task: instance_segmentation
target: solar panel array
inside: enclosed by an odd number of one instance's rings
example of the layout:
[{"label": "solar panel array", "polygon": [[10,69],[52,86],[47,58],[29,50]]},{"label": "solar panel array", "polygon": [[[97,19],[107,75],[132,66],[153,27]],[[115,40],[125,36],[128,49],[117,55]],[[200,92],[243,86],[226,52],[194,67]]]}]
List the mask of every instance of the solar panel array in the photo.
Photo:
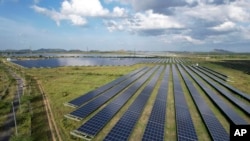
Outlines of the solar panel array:
[{"label": "solar panel array", "polygon": [[226,75],[211,69],[207,67],[203,67],[205,66],[201,67],[209,71],[221,76],[221,77],[228,78],[228,76]]},{"label": "solar panel array", "polygon": [[249,101],[250,101],[250,95],[247,94],[242,92],[239,90],[230,85],[229,85],[223,81],[222,81],[214,76],[212,75],[214,74],[211,74],[200,69],[200,66],[199,68],[195,68],[204,74],[211,78],[222,85],[227,88],[231,91],[237,94],[238,95],[239,95]]},{"label": "solar panel array", "polygon": [[[247,122],[232,109],[216,94],[212,91],[212,89],[208,87],[205,83],[196,77],[192,71],[191,73],[191,70],[184,66],[183,66],[184,68],[196,82],[200,87],[215,104],[224,114],[229,120],[232,124],[238,125],[247,124]],[[195,73],[196,71],[192,69]]]},{"label": "solar panel array", "polygon": [[59,58],[45,59],[27,60],[12,60],[13,63],[20,65],[27,68],[34,68],[49,67],[54,68],[52,67],[71,66],[127,66],[136,64],[141,62],[142,61],[141,59],[127,58],[110,58],[96,57],[88,58],[84,57],[86,58]]},{"label": "solar panel array", "polygon": [[94,90],[82,95],[82,96],[76,98],[68,102],[67,105],[73,106],[74,107],[78,107],[82,105],[86,102],[101,94],[106,91],[122,82],[133,76],[139,72],[147,68],[145,67],[143,68],[138,69],[134,71],[133,71],[130,73],[115,80]]},{"label": "solar panel array", "polygon": [[72,112],[68,115],[65,116],[67,117],[71,117],[76,119],[80,119],[80,120],[86,117],[97,109],[109,100],[120,92],[127,87],[132,83],[138,79],[138,78],[144,74],[147,69],[138,73],[132,77],[127,79],[127,80],[118,85],[117,85],[108,91],[104,92],[104,93],[88,103],[84,105]]},{"label": "solar panel array", "polygon": [[[229,140],[229,136],[224,127],[207,104],[191,80],[192,79],[199,85],[204,92],[228,120],[229,122],[238,125],[249,123],[228,105],[232,103],[226,103],[223,97],[219,96],[214,90],[214,88],[208,87],[209,82],[214,84],[212,86],[218,89],[223,86],[218,85],[214,80],[208,78],[205,74],[209,76],[218,78],[212,73],[196,68],[179,65],[184,61],[180,59],[170,58],[164,58],[160,59],[152,59],[153,63],[161,64],[163,63],[166,65],[157,66],[153,68],[142,68],[134,71],[107,84],[95,90],[91,91],[86,94],[75,99],[80,99],[76,103],[81,107],[70,113],[68,116],[78,119],[82,119],[89,116],[90,118],[86,121],[78,128],[70,133],[73,135],[89,140],[93,139],[97,136],[120,110],[131,98],[133,95],[138,94],[121,117],[112,128],[109,133],[105,134],[104,140],[110,141],[117,140],[127,140],[131,139],[131,135],[135,128],[136,124],[141,116],[145,106],[153,91],[157,82],[161,85],[157,89],[156,97],[153,102],[152,109],[145,127],[140,129],[142,132],[141,140],[164,140],[165,131],[166,125],[167,99],[168,89],[169,73],[172,72],[173,79],[175,115],[176,132],[177,140],[188,140],[192,141],[198,139],[194,125],[184,93],[180,79],[180,75],[183,78],[184,82],[188,89],[194,103],[195,104],[209,135],[211,140],[216,140],[220,141]],[[219,91],[232,94],[226,90],[230,89],[226,87]],[[167,65],[164,63],[178,63],[176,69],[176,65]],[[144,87],[140,93],[136,93],[142,86]],[[91,117],[89,115],[98,109],[98,111]],[[240,105],[245,102],[239,101],[237,103]],[[150,58],[146,61],[150,62]],[[169,71],[171,67],[173,71]],[[159,78],[162,74],[163,78]]]},{"label": "solar panel array", "polygon": [[162,65],[157,71],[150,81],[147,85],[137,97],[134,101],[129,107],[128,109],[115,125],[108,134],[105,138],[104,140],[108,141],[121,140],[128,140],[129,137],[132,131],[142,112],[146,103],[147,102],[160,75],[163,70],[163,69]]},{"label": "solar panel array", "polygon": [[212,72],[211,70],[201,66],[199,66],[197,67],[205,71],[210,74],[211,74],[217,78],[218,79],[225,81],[227,81],[228,77],[223,75],[221,75],[217,73],[216,74],[213,70]]},{"label": "solar panel array", "polygon": [[224,89],[221,85],[216,83],[208,78],[208,77],[201,73],[197,71],[196,67],[192,67],[193,71],[194,69],[196,73],[204,80],[219,92],[225,97],[229,100],[235,105],[238,107],[244,112],[249,115],[250,115],[250,106],[244,103],[233,95]]},{"label": "solar panel array", "polygon": [[213,140],[220,141],[228,141],[229,139],[229,135],[223,127],[223,126],[219,121],[206,103],[203,99],[200,94],[191,81],[187,76],[182,68],[178,65],[177,66],[178,68],[191,95],[198,110],[209,132]]},{"label": "solar panel array", "polygon": [[163,64],[168,63],[181,63],[186,62],[188,61],[180,58],[146,58],[148,57],[142,58],[144,57],[138,58],[128,58],[116,57],[118,58],[110,57],[112,58],[106,57],[81,57],[79,58],[52,58],[46,59],[26,60],[14,60],[10,61],[18,65],[28,68],[50,68],[66,66],[128,66],[140,63],[159,63]]},{"label": "solar panel array", "polygon": [[156,68],[153,69],[144,75],[146,77],[142,77],[139,79],[132,85],[116,98],[112,101],[105,107],[84,124],[78,128],[76,132],[80,133],[91,138],[93,138],[96,134],[100,132],[100,131],[110,120],[124,105],[136,92],[146,81],[153,73],[154,72]]},{"label": "solar panel array", "polygon": [[143,135],[143,140],[148,141],[160,141],[164,140],[164,129],[165,123],[166,109],[167,95],[168,91],[167,86],[168,88],[169,72],[169,66],[167,66],[164,73],[163,79],[162,81],[156,97],[156,99],[154,103],[153,108],[150,115],[148,123],[147,123],[145,131]]},{"label": "solar panel array", "polygon": [[181,85],[176,68],[173,64],[172,69],[173,75],[174,91],[175,109],[176,118],[177,136],[178,141],[186,140],[190,140],[190,141],[194,140],[198,140],[191,116],[189,110]]}]

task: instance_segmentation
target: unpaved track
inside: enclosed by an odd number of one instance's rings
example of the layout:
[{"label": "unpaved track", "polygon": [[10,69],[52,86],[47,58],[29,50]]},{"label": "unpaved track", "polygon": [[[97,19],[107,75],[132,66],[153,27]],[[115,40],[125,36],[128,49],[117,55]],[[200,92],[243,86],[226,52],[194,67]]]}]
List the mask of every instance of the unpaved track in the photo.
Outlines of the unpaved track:
[{"label": "unpaved track", "polygon": [[46,96],[43,88],[40,82],[37,79],[37,83],[41,92],[43,96],[43,100],[45,107],[48,120],[50,129],[52,136],[53,141],[62,141],[59,131],[55,122],[53,114],[50,106],[49,101]]}]

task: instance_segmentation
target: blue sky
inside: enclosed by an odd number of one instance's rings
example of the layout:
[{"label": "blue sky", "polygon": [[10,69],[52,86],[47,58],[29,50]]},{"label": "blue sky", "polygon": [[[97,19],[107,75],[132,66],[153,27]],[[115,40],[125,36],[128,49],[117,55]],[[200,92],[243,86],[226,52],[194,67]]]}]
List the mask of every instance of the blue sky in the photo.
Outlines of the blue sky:
[{"label": "blue sky", "polygon": [[222,49],[239,52],[250,52],[250,0],[143,0],[143,2],[139,0],[0,0],[0,50],[9,49],[19,49],[60,48],[64,49],[99,50],[131,50],[162,51],[210,51],[214,49]]}]

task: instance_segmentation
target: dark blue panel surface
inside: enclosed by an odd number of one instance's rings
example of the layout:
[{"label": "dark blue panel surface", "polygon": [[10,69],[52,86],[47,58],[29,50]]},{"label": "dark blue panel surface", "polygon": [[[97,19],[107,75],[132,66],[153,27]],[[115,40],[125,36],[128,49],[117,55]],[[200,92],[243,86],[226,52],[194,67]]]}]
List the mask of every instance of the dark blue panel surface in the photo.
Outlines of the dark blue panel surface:
[{"label": "dark blue panel surface", "polygon": [[[89,136],[92,137],[96,135],[109,121],[129,99],[146,81],[150,75],[154,72],[154,69],[152,69],[152,70],[145,74],[146,77],[142,77],[137,81],[133,84],[114,100],[105,107],[99,112],[95,115],[89,120],[80,127],[77,130],[77,131]],[[129,118],[133,118],[134,113],[129,113],[129,116],[132,115],[131,117],[125,117],[124,121],[125,120],[128,120]],[[122,133],[124,134],[127,132],[125,131]],[[135,86],[136,84],[136,88],[131,86]],[[126,129],[129,129],[127,126]]]},{"label": "dark blue panel surface", "polygon": [[172,67],[173,76],[174,90],[175,109],[176,118],[177,136],[178,140],[186,140],[184,139],[191,140],[197,140],[197,136],[195,130],[191,116],[187,105],[183,91],[181,87],[180,81],[178,77],[178,73],[176,68],[177,67],[173,66]]},{"label": "dark blue panel surface", "polygon": [[[191,71],[191,70],[186,67],[184,67],[185,69],[190,75],[197,83],[200,87],[208,96],[215,104],[224,114],[230,121],[232,123],[238,125],[247,124],[247,122],[234,111],[216,94],[209,88],[208,88],[206,84],[195,76]],[[193,71],[198,74],[199,72],[191,68],[192,70]]]},{"label": "dark blue panel surface", "polygon": [[[142,91],[134,101],[129,107],[128,109],[125,113],[116,124],[108,134],[105,138],[104,140],[128,140],[129,136],[131,133],[144,108],[145,105],[152,91],[153,90],[143,91],[148,88],[147,87],[147,86],[150,87],[155,86],[156,83],[163,69],[163,67],[160,67],[160,68],[153,77],[157,78],[155,79],[151,79],[149,83],[148,84]],[[125,132],[121,134],[120,131],[124,131]]]},{"label": "dark blue panel surface", "polygon": [[215,116],[209,107],[200,95],[198,91],[194,86],[187,76],[183,70],[179,65],[178,67],[179,69],[186,85],[188,89],[201,116],[208,130],[210,135],[213,140],[228,141],[229,139],[229,135],[223,127],[221,123],[219,121]]}]

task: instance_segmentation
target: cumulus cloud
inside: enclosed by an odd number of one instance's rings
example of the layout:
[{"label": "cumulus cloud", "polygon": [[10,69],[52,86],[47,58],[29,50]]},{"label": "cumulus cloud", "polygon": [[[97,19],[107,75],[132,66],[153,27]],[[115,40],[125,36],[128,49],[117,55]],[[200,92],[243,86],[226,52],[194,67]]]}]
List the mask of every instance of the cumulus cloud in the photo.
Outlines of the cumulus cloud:
[{"label": "cumulus cloud", "polygon": [[31,6],[31,8],[35,10],[37,12],[45,15],[51,18],[52,19],[59,25],[62,20],[69,20],[74,25],[82,26],[87,24],[87,18],[92,17],[103,17],[107,18],[116,17],[126,17],[127,13],[127,11],[123,8],[118,7],[114,7],[113,11],[112,12],[102,6],[99,0],[90,0],[92,1],[86,0],[64,0],[61,4],[60,10],[58,11],[52,10],[36,5]]},{"label": "cumulus cloud", "polygon": [[220,31],[226,31],[233,30],[235,27],[236,26],[235,23],[228,21],[226,22],[225,22],[219,25],[212,28],[213,30]]},{"label": "cumulus cloud", "polygon": [[150,9],[154,11],[160,11],[166,8],[179,6],[183,6],[187,4],[188,3],[184,0],[145,0],[142,2],[139,0],[128,0],[128,1],[132,6],[135,9],[133,10],[139,11],[150,10]]},{"label": "cumulus cloud", "polygon": [[115,7],[114,7],[112,15],[114,17],[126,17],[128,12],[127,11],[125,8]]},{"label": "cumulus cloud", "polygon": [[53,10],[41,7],[37,5],[31,6],[34,10],[47,16],[54,20],[59,25],[62,20],[70,21],[74,25],[87,25],[89,17],[104,19],[104,24],[110,32],[120,31],[120,32],[124,31],[133,34],[152,36],[157,36],[168,42],[176,42],[180,41],[199,45],[199,44],[229,42],[230,39],[234,38],[238,38],[238,40],[249,40],[250,36],[249,37],[250,30],[249,26],[250,20],[250,5],[249,0],[242,0],[238,1],[234,0],[145,0],[142,2],[139,0],[102,0],[106,4],[104,5],[98,0],[64,0],[61,5],[58,11]]},{"label": "cumulus cloud", "polygon": [[132,33],[139,33],[148,35],[152,34],[153,35],[163,34],[165,29],[175,29],[184,28],[184,26],[180,23],[171,17],[161,14],[153,13],[153,11],[151,10],[149,10],[143,13],[137,13],[132,17],[130,17],[121,21],[117,22],[113,21],[107,22],[104,23],[107,25],[109,31],[120,30],[124,30],[128,31]]},{"label": "cumulus cloud", "polygon": [[103,8],[99,0],[90,0],[92,1],[86,0],[69,0],[71,1],[66,0],[64,1],[63,2],[61,8],[61,13],[66,14],[71,14],[83,16],[88,16],[92,17],[101,16],[105,16],[109,14],[109,10]]},{"label": "cumulus cloud", "polygon": [[49,10],[45,8],[40,7],[35,5],[31,6],[31,8],[35,10],[37,12],[45,15],[50,17],[52,19],[58,24],[56,25],[60,25],[60,21],[64,19],[67,19],[65,15],[61,15],[63,14],[57,12],[53,10]]}]

